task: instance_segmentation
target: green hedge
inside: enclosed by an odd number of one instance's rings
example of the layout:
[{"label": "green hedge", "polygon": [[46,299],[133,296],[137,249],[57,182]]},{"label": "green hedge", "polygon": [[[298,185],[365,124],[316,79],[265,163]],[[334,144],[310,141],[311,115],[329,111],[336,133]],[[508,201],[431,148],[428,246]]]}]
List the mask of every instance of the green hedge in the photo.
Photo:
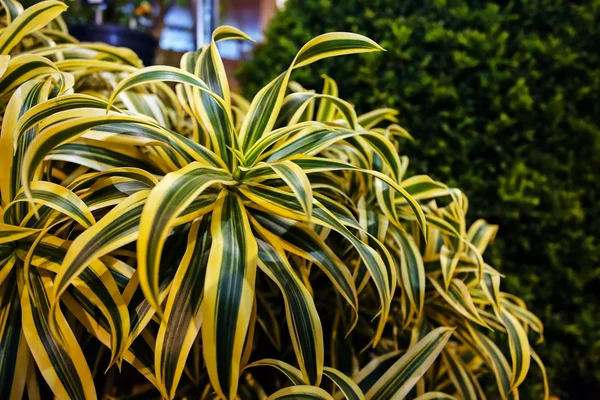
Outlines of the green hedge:
[{"label": "green hedge", "polygon": [[[401,123],[418,140],[402,151],[411,157],[413,169],[463,188],[471,200],[472,213],[501,225],[495,249],[486,257],[508,275],[508,290],[525,298],[529,305],[546,323],[546,343],[539,348],[549,369],[552,393],[567,399],[591,398],[600,392],[600,195],[600,1],[549,0],[504,2],[500,1],[289,0],[267,29],[267,43],[257,46],[254,57],[237,72],[247,97],[275,76],[270,72],[284,69],[299,46],[317,34],[335,30],[351,31],[367,35],[387,49],[386,53],[351,58],[343,57],[320,63],[293,76],[306,87],[320,89],[319,73],[326,73],[340,82],[341,95],[355,103],[360,112],[387,105],[399,109]],[[540,398],[540,388],[532,384],[522,398]]]}]

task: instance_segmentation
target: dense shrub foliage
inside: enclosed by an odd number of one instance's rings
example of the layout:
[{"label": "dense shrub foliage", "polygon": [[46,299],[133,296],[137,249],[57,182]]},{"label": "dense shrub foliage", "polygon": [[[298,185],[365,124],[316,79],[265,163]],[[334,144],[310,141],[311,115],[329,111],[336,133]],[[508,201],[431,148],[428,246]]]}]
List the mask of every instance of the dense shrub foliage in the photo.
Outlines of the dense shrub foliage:
[{"label": "dense shrub foliage", "polygon": [[[258,46],[253,57],[237,74],[248,97],[273,77],[272,72],[284,69],[301,44],[320,32],[353,31],[370,36],[389,51],[383,53],[333,59],[295,73],[293,77],[306,87],[318,89],[322,85],[318,72],[328,74],[340,82],[340,94],[363,112],[379,105],[400,109],[399,121],[417,140],[404,151],[411,155],[414,170],[463,188],[477,214],[501,227],[495,247],[487,256],[508,277],[505,288],[523,297],[546,325],[546,343],[540,347],[541,356],[549,367],[552,391],[564,398],[584,398],[600,391],[600,312],[598,308],[600,264],[598,184],[600,176],[600,52],[600,2],[563,0],[534,1],[470,1],[322,0],[313,1],[289,0],[267,29],[266,43]],[[532,398],[539,398],[539,388],[529,384]]]}]

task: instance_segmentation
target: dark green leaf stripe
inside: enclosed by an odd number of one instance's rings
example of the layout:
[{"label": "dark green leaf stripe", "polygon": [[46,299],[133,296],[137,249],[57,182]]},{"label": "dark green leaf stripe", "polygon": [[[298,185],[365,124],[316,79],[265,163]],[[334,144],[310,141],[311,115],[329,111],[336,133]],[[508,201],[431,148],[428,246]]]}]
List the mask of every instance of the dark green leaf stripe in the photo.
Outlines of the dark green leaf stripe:
[{"label": "dark green leaf stripe", "polygon": [[[332,109],[336,109],[340,111],[344,119],[353,130],[358,129],[357,117],[354,108],[347,102],[337,97],[324,94],[319,94],[307,92],[300,92],[288,95],[283,105],[275,125],[277,127],[286,125],[291,118],[298,112],[303,110],[307,106],[310,101],[314,101],[316,99],[321,99],[321,105],[324,102],[329,105]],[[330,122],[322,119],[317,119],[320,121]]]},{"label": "dark green leaf stripe", "polygon": [[259,91],[253,100],[250,108],[242,126],[240,134],[242,141],[242,149],[247,152],[266,132],[270,131],[274,124],[279,110],[275,107],[284,93],[288,78],[287,72],[284,72]]},{"label": "dark green leaf stripe", "polygon": [[[320,59],[334,55],[348,54],[361,52],[376,51],[382,50],[382,48],[370,39],[360,35],[348,33],[332,33],[319,36],[309,42],[301,49],[296,58],[294,63],[295,67],[307,65]],[[338,36],[343,35],[343,38],[336,38],[336,34]],[[321,43],[312,44],[317,41]]]},{"label": "dark green leaf stripe", "polygon": [[311,219],[312,214],[312,208],[313,196],[312,187],[307,177],[301,169],[289,161],[285,161],[280,163],[271,164],[271,167],[277,174],[290,188],[296,197],[302,208],[304,215]]},{"label": "dark green leaf stripe", "polygon": [[16,57],[13,60],[13,64],[9,64],[7,70],[0,79],[0,93],[5,94],[15,89],[20,85],[37,77],[44,76],[56,73],[57,71],[50,61],[43,59],[32,59],[29,56],[24,63],[20,63],[23,59]]},{"label": "dark green leaf stripe", "polygon": [[225,93],[229,91],[227,80],[222,77],[216,69],[220,67],[224,72],[224,68],[218,52],[214,47],[217,45],[213,43],[203,52],[199,61],[199,76],[213,93],[202,91],[200,95],[201,102],[204,110],[206,122],[210,124],[215,133],[211,135],[211,139],[217,143],[213,144],[218,147],[218,152],[227,165],[231,167],[232,157],[229,148],[233,148],[235,140],[235,133],[232,119],[226,108],[215,99],[215,94],[226,101]]},{"label": "dark green leaf stripe", "polygon": [[137,158],[114,150],[99,146],[94,146],[88,142],[84,143],[75,143],[62,144],[48,153],[45,158],[51,160],[58,160],[72,162],[77,164],[86,166],[94,170],[125,167],[145,169],[150,172],[159,174],[161,172],[156,166],[146,160]]},{"label": "dark green leaf stripe", "polygon": [[224,40],[231,40],[235,39],[244,40],[248,40],[252,41],[253,40],[243,32],[233,27],[224,25],[226,26],[221,26],[214,31],[212,41],[217,42]]},{"label": "dark green leaf stripe", "polygon": [[[158,267],[165,239],[169,232],[172,222],[205,190],[211,186],[219,184],[232,185],[236,183],[228,172],[221,170],[204,166],[198,163],[192,163],[182,169],[166,175],[152,191],[142,216],[138,249],[142,271],[146,276],[140,280],[143,288],[151,302],[158,303],[154,298],[158,275]],[[150,287],[145,287],[146,282]]]},{"label": "dark green leaf stripe", "polygon": [[210,227],[210,215],[202,217],[201,221],[195,222],[189,232],[186,252],[180,264],[175,277],[174,287],[170,293],[166,311],[159,333],[158,343],[162,343],[162,348],[158,350],[162,353],[159,379],[166,390],[167,394],[174,395],[177,384],[183,371],[183,367],[192,343],[184,343],[185,339],[191,335],[196,336],[200,328],[196,321],[199,315],[204,291],[198,289],[204,286],[205,271],[208,259],[211,244]]},{"label": "dark green leaf stripe", "polygon": [[510,392],[511,378],[511,373],[509,365],[505,357],[497,346],[493,343],[494,342],[482,333],[476,330],[473,330],[479,339],[484,351],[482,353],[486,355],[485,359],[492,370],[496,378],[497,384],[503,399],[507,398]]},{"label": "dark green leaf stripe", "polygon": [[[130,337],[129,342],[133,341],[147,325],[150,321],[155,312],[145,296],[139,284],[137,277],[134,275],[123,294],[128,306],[130,317]],[[159,278],[159,298],[163,297],[173,281],[180,259],[183,255],[186,247],[186,236],[180,232],[176,232],[167,239],[165,246],[171,250],[162,257]],[[154,370],[154,358],[152,358],[152,364]]]},{"label": "dark green leaf stripe", "polygon": [[16,364],[18,360],[19,341],[21,334],[21,312],[16,279],[16,274],[12,273],[0,286],[0,350],[0,372],[0,397],[8,399],[10,397],[15,381]]},{"label": "dark green leaf stripe", "polygon": [[399,360],[403,353],[396,351],[379,357],[373,360],[362,369],[364,370],[368,370],[368,374],[362,375],[359,371],[359,379],[357,379],[357,383],[362,391],[366,393],[388,370],[393,365]]},{"label": "dark green leaf stripe", "polygon": [[134,67],[142,67],[141,61],[133,51],[127,48],[111,46],[103,43],[78,43],[70,44],[62,44],[51,47],[43,47],[34,50],[30,50],[30,53],[42,56],[49,56],[60,52],[68,53],[73,49],[78,56],[80,49],[88,49],[97,52],[96,59],[101,60],[115,60]]},{"label": "dark green leaf stripe", "polygon": [[395,225],[399,219],[395,203],[394,204],[395,196],[395,191],[386,183],[380,180],[375,180],[375,185],[376,197],[378,201],[379,207],[385,216]]},{"label": "dark green leaf stripe", "polygon": [[299,92],[293,93],[285,97],[284,101],[274,126],[278,128],[284,127],[289,124],[293,116],[298,112],[302,112],[315,97],[315,93],[305,92]]},{"label": "dark green leaf stripe", "polygon": [[284,399],[288,400],[293,400],[297,399],[302,400],[334,400],[325,390],[314,386],[302,385],[297,386],[293,386],[281,389],[273,394],[267,398],[267,400]]},{"label": "dark green leaf stripe", "polygon": [[366,129],[375,126],[380,122],[386,119],[393,122],[397,122],[397,119],[395,117],[398,113],[398,111],[390,108],[380,108],[382,109],[377,109],[359,116],[358,119],[359,124]]},{"label": "dark green leaf stripe", "polygon": [[509,340],[509,345],[511,349],[512,368],[511,387],[513,389],[519,386],[523,381],[528,371],[530,364],[530,345],[526,333],[515,317],[506,310],[502,310],[502,324],[506,327]]},{"label": "dark green leaf stripe", "polygon": [[271,162],[290,158],[295,155],[313,155],[333,144],[338,141],[340,141],[352,136],[361,135],[357,132],[347,132],[343,134],[337,131],[327,130],[323,129],[315,132],[308,132],[301,137],[295,138],[266,156],[266,161]]},{"label": "dark green leaf stripe", "polygon": [[99,172],[95,172],[83,175],[79,177],[66,187],[75,192],[84,188],[88,188],[97,181],[103,178],[120,177],[127,178],[138,181],[145,184],[150,188],[154,187],[159,181],[150,173],[143,169],[127,167],[123,167]]},{"label": "dark green leaf stripe", "polygon": [[[17,129],[19,135],[36,124],[42,121],[46,118],[60,112],[82,108],[106,109],[107,105],[106,101],[95,97],[83,94],[69,94],[50,99],[33,107],[21,116],[19,120]],[[112,107],[112,110],[118,111],[116,107]]]},{"label": "dark green leaf stripe", "polygon": [[27,237],[39,231],[35,229],[26,228],[0,223],[0,244],[12,242]]},{"label": "dark green leaf stripe", "polygon": [[402,167],[399,155],[391,142],[382,135],[377,133],[366,133],[360,136],[367,141],[372,149],[384,161],[385,165],[389,168],[389,172],[391,176],[395,181],[399,180],[402,174]]},{"label": "dark green leaf stripe", "polygon": [[294,386],[301,385],[305,385],[306,383],[303,379],[301,372],[296,368],[288,364],[283,361],[274,359],[263,359],[254,362],[246,366],[246,369],[263,366],[275,368],[284,374],[291,382]]},{"label": "dark green leaf stripe", "polygon": [[[0,38],[0,54],[8,54],[14,45],[23,37],[32,31],[41,28],[40,25],[36,27],[33,23],[44,14],[51,12],[57,15],[68,7],[63,3],[59,1],[44,1],[46,2],[39,3],[29,8],[15,19],[4,31]],[[30,25],[30,30],[23,30],[28,25]]]},{"label": "dark green leaf stripe", "polygon": [[371,396],[372,400],[384,400],[391,399],[395,395],[402,390],[402,393],[407,394],[411,388],[405,387],[405,383],[417,384],[417,380],[410,380],[415,376],[422,375],[427,371],[425,365],[430,366],[441,351],[453,332],[451,328],[438,328],[422,338],[420,342],[425,344],[422,348],[417,345],[414,346],[419,349],[416,353],[410,350],[396,362],[403,367],[381,386],[378,391]]},{"label": "dark green leaf stripe", "polygon": [[[244,153],[247,166],[253,166],[258,158],[271,146],[279,141],[284,139],[306,129],[306,134],[309,134],[313,132],[325,131],[332,132],[334,129],[323,124],[311,122],[305,122],[286,127],[283,127],[268,133],[261,138],[248,150]],[[254,169],[247,174],[252,176]],[[258,172],[261,170],[257,167]]]},{"label": "dark green leaf stripe", "polygon": [[[323,98],[320,102],[316,118],[319,121],[328,121],[332,119],[335,115],[335,107],[333,107],[333,102],[327,99],[328,98]],[[336,82],[328,76],[324,74],[320,75],[324,80],[324,84],[322,92],[323,94],[338,98],[339,92],[338,87]],[[355,116],[354,123],[349,122],[351,128],[355,130],[357,129],[357,121]]]},{"label": "dark green leaf stripe", "polygon": [[[529,325],[535,332],[539,333],[542,338],[543,335],[543,325],[540,319],[534,314],[530,311],[524,308],[519,307],[508,301],[502,300],[502,307],[503,307],[514,316],[523,322]],[[487,274],[483,277],[487,276]]]},{"label": "dark green leaf stripe", "polygon": [[445,184],[431,180],[422,180],[412,179],[418,177],[413,177],[402,182],[402,185],[407,192],[412,196],[416,198],[422,198],[426,194],[432,194],[441,193],[441,191],[447,191],[448,189]]},{"label": "dark green leaf stripe", "polygon": [[[19,173],[22,167],[24,155],[31,142],[37,133],[37,129],[31,129],[17,136],[16,147],[12,161],[12,165],[10,170],[11,174],[11,190],[10,195],[12,200],[21,187],[21,177]],[[29,109],[41,101],[43,95],[42,90],[45,82],[40,82],[33,85],[26,94],[19,112],[19,118]],[[14,211],[8,214],[10,221],[16,224],[20,223],[27,212],[28,208],[27,204],[16,204]]]},{"label": "dark green leaf stripe", "polygon": [[452,301],[454,301],[459,307],[463,309],[467,316],[474,321],[484,326],[486,326],[477,311],[473,303],[468,290],[462,281],[458,279],[453,279],[448,289],[448,295]]},{"label": "dark green leaf stripe", "polygon": [[323,366],[323,336],[320,321],[314,302],[308,291],[303,285],[282,253],[278,251],[269,243],[267,238],[262,239],[257,238],[259,262],[259,266],[279,287],[283,295],[286,306],[286,318],[288,322],[288,326],[292,334],[292,339],[297,357],[305,375],[305,380],[312,385],[319,385]]},{"label": "dark green leaf stripe", "polygon": [[359,386],[343,373],[335,369],[328,367],[324,367],[324,375],[331,379],[334,383],[341,391],[344,395],[347,400],[364,400],[365,396]]},{"label": "dark green leaf stripe", "polygon": [[94,211],[107,207],[113,206],[130,196],[140,191],[149,189],[146,185],[138,181],[130,181],[128,182],[122,182],[115,185],[110,185],[96,190],[88,196],[85,196],[83,199],[88,207]]},{"label": "dark green leaf stripe", "polygon": [[[80,381],[77,369],[67,349],[62,346],[60,339],[55,337],[50,328],[50,304],[48,296],[40,275],[36,268],[31,268],[29,277],[31,285],[30,288],[31,292],[25,292],[29,299],[23,300],[31,303],[26,309],[23,305],[23,312],[29,312],[35,326],[26,326],[25,331],[25,336],[34,335],[39,336],[43,347],[52,364],[54,370],[71,399],[80,400],[85,400],[85,392],[83,386],[84,382]],[[30,330],[35,330],[35,332],[28,333]],[[37,356],[34,351],[34,358]],[[89,381],[84,384],[90,384]]]},{"label": "dark green leaf stripe", "polygon": [[455,354],[453,350],[446,349],[442,354],[443,359],[448,369],[450,377],[462,399],[467,400],[477,400],[477,396],[474,388],[467,371],[467,367],[463,363],[457,354]]},{"label": "dark green leaf stripe", "polygon": [[239,366],[243,350],[243,345],[250,319],[256,274],[257,252],[256,242],[252,234],[245,208],[238,196],[223,189],[218,199],[212,216],[211,233],[213,241],[208,262],[205,284],[205,298],[203,306],[203,322],[202,331],[203,351],[211,381],[217,392],[229,399],[233,399],[237,390],[239,374]]},{"label": "dark green leaf stripe", "polygon": [[418,248],[412,237],[394,226],[390,226],[390,231],[394,239],[402,251],[400,256],[402,261],[401,268],[402,285],[408,294],[410,300],[414,305],[419,313],[423,306],[425,294],[425,270],[422,258]]},{"label": "dark green leaf stripe", "polygon": [[57,276],[55,282],[55,293],[57,297],[65,290],[67,285],[92,261],[127,243],[122,240],[128,237],[128,242],[134,241],[135,237],[130,236],[139,230],[139,223],[142,211],[148,195],[148,191],[134,194],[113,209],[96,224],[75,239],[70,248],[60,272]]},{"label": "dark green leaf stripe", "polygon": [[11,272],[17,260],[12,247],[9,245],[0,245],[0,285],[5,281]]},{"label": "dark green leaf stripe", "polygon": [[309,261],[313,262],[319,266],[337,288],[348,304],[354,309],[358,307],[354,281],[349,270],[341,260],[332,251],[324,242],[321,238],[304,225],[293,221],[281,218],[265,213],[253,210],[252,214],[260,224],[263,227],[275,235],[287,245],[286,250],[294,253],[302,257],[310,257]]},{"label": "dark green leaf stripe", "polygon": [[[72,202],[69,198],[57,195],[56,193],[39,189],[33,189],[31,192],[36,202],[46,205],[76,220],[88,222],[86,227],[88,227],[95,223],[96,220],[90,219],[91,213],[87,210],[81,208],[86,206],[85,205]],[[14,201],[27,201],[27,200],[23,192],[16,196]]]},{"label": "dark green leaf stripe", "polygon": [[23,11],[23,7],[18,2],[11,0],[2,0],[2,5],[10,19],[8,22],[12,21],[13,20]]},{"label": "dark green leaf stripe", "polygon": [[[78,277],[81,282],[88,291],[94,294],[94,301],[100,301],[109,314],[102,315],[100,309],[96,307],[90,298],[79,291],[78,287],[80,283],[71,288],[71,294],[82,304],[89,314],[95,317],[95,322],[99,323],[106,331],[114,333],[113,344],[121,343],[125,339],[122,334],[126,333],[123,328],[123,322],[118,311],[118,306],[113,296],[102,279],[95,270],[89,268],[85,268]],[[60,240],[52,240],[48,237],[43,239],[36,247],[34,253],[34,257],[39,257],[54,265],[54,271],[58,271],[63,263],[67,250],[66,245],[59,245]],[[107,318],[111,319],[115,326],[113,331],[108,322]],[[22,245],[23,250],[28,250],[28,246]]]}]

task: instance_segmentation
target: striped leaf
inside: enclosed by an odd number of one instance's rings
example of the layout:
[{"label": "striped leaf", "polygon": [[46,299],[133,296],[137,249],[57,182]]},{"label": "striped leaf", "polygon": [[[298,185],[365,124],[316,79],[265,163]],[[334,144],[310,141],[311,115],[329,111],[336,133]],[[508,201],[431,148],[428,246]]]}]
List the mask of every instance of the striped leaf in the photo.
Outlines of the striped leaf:
[{"label": "striped leaf", "polygon": [[449,305],[461,315],[474,322],[484,327],[488,327],[484,320],[480,316],[467,287],[464,282],[458,279],[453,279],[450,284],[447,293],[436,280],[429,277],[429,280],[436,290]]},{"label": "striped leaf", "polygon": [[376,126],[376,125],[385,120],[397,122],[396,116],[398,113],[398,111],[390,108],[380,108],[361,115],[358,117],[358,121],[361,126],[365,129],[369,129]]},{"label": "striped leaf", "polygon": [[495,345],[493,341],[480,332],[474,330],[476,342],[480,347],[485,360],[490,369],[493,371],[497,384],[502,399],[508,399],[511,393],[511,369],[504,355],[499,348]]},{"label": "striped leaf", "polygon": [[[42,181],[35,181],[30,184],[30,189],[35,203],[49,207],[67,216],[75,221],[85,228],[88,228],[96,222],[90,210],[83,200],[70,190],[54,183]],[[20,202],[27,201],[23,191],[19,191],[12,202],[7,207],[7,211],[11,205]]]},{"label": "striped leaf", "polygon": [[[377,251],[360,240],[330,211],[319,203],[315,202],[316,207],[313,212],[312,221],[327,228],[334,230],[344,237],[356,250],[367,268],[376,285],[382,310],[374,341],[375,346],[382,334],[389,312],[391,301],[391,295],[389,279],[390,270],[393,262],[386,263],[388,254],[381,255]],[[289,194],[272,188],[262,187],[251,187],[239,190],[254,203],[272,212],[285,217],[296,216],[301,209],[295,198],[290,198]]]},{"label": "striped leaf", "polygon": [[17,18],[19,14],[23,12],[23,7],[19,2],[11,0],[2,0],[1,3],[6,13],[7,24],[8,23],[12,22],[15,18]]},{"label": "striped leaf", "polygon": [[[2,121],[2,135],[0,135],[0,156],[3,160],[3,167],[0,171],[0,190],[2,198],[2,204],[5,206],[12,201],[14,197],[21,187],[20,171],[25,152],[36,133],[35,129],[28,130],[22,134],[17,134],[16,127],[19,115],[46,98],[50,87],[42,82],[27,82],[17,89],[11,97],[6,108],[6,112]],[[24,204],[15,209],[15,219],[11,222],[18,223],[26,213]]]},{"label": "striped leaf", "polygon": [[293,69],[307,65],[324,58],[341,55],[366,52],[381,51],[381,47],[371,40],[361,35],[350,33],[338,33],[334,32],[321,35],[306,43],[300,50],[288,70],[280,75],[259,91],[254,98],[248,111],[240,132],[240,138],[243,150],[247,150],[264,135],[272,130],[282,105],[289,78]]},{"label": "striped leaf", "polygon": [[[335,114],[334,103],[330,100],[326,98],[322,98],[320,102],[316,118],[319,121],[330,121],[334,118]],[[324,86],[322,92],[324,94],[336,98],[338,97],[338,92],[339,92],[337,84],[335,80],[324,74],[320,76],[324,79]],[[357,120],[355,124],[350,124],[352,129],[356,129]]]},{"label": "striped leaf", "polygon": [[282,162],[270,164],[271,167],[275,172],[290,188],[297,198],[302,207],[305,214],[309,219],[312,215],[312,210],[313,196],[311,184],[307,176],[302,169],[291,161],[284,161]]},{"label": "striped leaf", "polygon": [[219,196],[212,215],[211,229],[212,241],[204,287],[202,338],[204,358],[213,389],[222,397],[233,400],[236,396],[244,341],[249,324],[254,294],[257,259],[257,245],[251,230],[245,208],[240,198],[224,189]]},{"label": "striped leaf", "polygon": [[297,164],[307,173],[350,170],[355,171],[369,175],[381,180],[392,187],[395,190],[405,199],[413,212],[422,231],[425,238],[427,229],[425,220],[425,216],[419,204],[398,184],[386,175],[376,171],[358,168],[344,162],[336,160],[330,160],[314,157],[295,158],[293,162]]},{"label": "striped leaf", "polygon": [[149,191],[141,191],[129,197],[114,208],[98,222],[78,236],[69,248],[61,268],[54,281],[54,294],[52,298],[55,303],[73,280],[83,271],[88,264],[106,254],[136,240],[138,233],[140,217],[144,204],[148,201]]},{"label": "striped leaf", "polygon": [[468,369],[455,351],[446,348],[442,354],[442,358],[448,370],[448,373],[451,379],[461,398],[467,400],[474,400],[478,399],[476,390],[470,378]]},{"label": "striped leaf", "polygon": [[[91,319],[100,324],[106,320],[105,328],[111,335],[107,345],[111,350],[111,365],[125,350],[125,346],[130,326],[129,317],[124,300],[120,293],[114,278],[104,262],[95,260],[80,273],[78,277],[74,278],[72,286],[92,307],[97,307],[104,318],[99,321],[98,318]],[[37,244],[34,249],[30,249],[31,244],[23,243],[17,251],[20,257],[24,259],[30,253],[29,263],[36,267],[59,274],[71,243],[50,235],[46,235]],[[51,328],[57,321],[50,319]]]},{"label": "striped leaf", "polygon": [[22,398],[26,380],[29,358],[29,352],[25,338],[22,334],[21,308],[16,279],[16,274],[11,274],[0,286],[0,350],[0,370],[2,374],[0,378],[0,397],[12,400],[17,400]]},{"label": "striped leaf", "polygon": [[161,315],[162,309],[158,300],[159,288],[158,280],[160,260],[165,240],[169,234],[176,219],[205,190],[214,185],[232,185],[236,183],[228,172],[218,169],[207,167],[195,162],[177,171],[167,174],[151,192],[142,213],[137,247],[138,255],[138,268],[141,287],[151,306]]},{"label": "striped leaf", "polygon": [[[97,399],[90,370],[80,347],[66,320],[60,312],[56,325],[57,336],[50,328],[50,305],[49,292],[53,290],[51,278],[41,276],[36,268],[30,268],[28,277],[21,276],[19,283],[23,324],[23,332],[34,359],[42,374],[57,398],[82,399]],[[24,283],[25,279],[29,281],[28,285]]]},{"label": "striped leaf", "polygon": [[7,279],[12,271],[17,261],[16,255],[14,253],[13,248],[9,245],[0,245],[0,285]]},{"label": "striped leaf", "polygon": [[246,366],[246,369],[257,367],[271,367],[276,369],[283,373],[291,382],[294,386],[302,385],[306,384],[303,377],[301,371],[287,363],[283,361],[274,359],[263,359],[254,362]]},{"label": "striped leaf", "polygon": [[425,269],[421,255],[413,237],[391,225],[389,232],[396,243],[400,251],[400,276],[402,285],[409,300],[419,315],[422,312],[425,300]]},{"label": "striped leaf", "polygon": [[454,252],[444,245],[441,248],[439,256],[444,285],[445,290],[448,291],[451,282],[454,276],[454,274],[460,258],[460,253]]},{"label": "striped leaf", "polygon": [[530,347],[526,332],[518,321],[510,312],[503,310],[502,315],[502,324],[506,327],[509,341],[509,345],[512,363],[511,384],[511,390],[517,388],[523,381],[528,373],[531,357]]},{"label": "striped leaf", "polygon": [[178,267],[171,285],[165,311],[158,334],[156,344],[155,361],[158,383],[169,398],[175,397],[176,390],[188,357],[189,352],[198,333],[202,322],[201,305],[203,297],[203,291],[199,289],[203,287],[208,257],[211,244],[210,227],[211,223],[210,214],[195,220],[192,224],[188,234],[186,251]]},{"label": "striped leaf", "polygon": [[68,8],[62,1],[50,0],[46,0],[30,7],[18,15],[2,33],[0,36],[0,54],[9,54],[13,47],[22,40],[25,36],[42,28]]},{"label": "striped leaf", "polygon": [[343,373],[333,368],[329,367],[324,367],[324,375],[331,379],[347,400],[364,400],[365,396],[359,386],[351,379]]},{"label": "striped leaf", "polygon": [[[147,128],[148,132],[182,150],[177,154],[182,157],[189,157],[189,161],[200,160],[205,164],[220,165],[221,163],[211,155],[209,150],[204,151],[200,145],[194,144],[193,146],[182,137],[178,137],[158,125],[152,121],[138,116],[116,115],[102,115],[100,116],[83,117],[56,123],[46,129],[31,142],[24,159],[21,174],[25,193],[30,199],[28,183],[33,174],[46,155],[54,148],[66,142],[74,139],[82,135],[88,130],[98,126],[114,123],[126,123],[139,124]],[[199,151],[205,153],[200,155]]]},{"label": "striped leaf", "polygon": [[[370,399],[395,399],[403,399],[430,367],[443,349],[453,332],[453,329],[442,327],[434,330],[428,334],[413,346],[392,365],[374,382],[370,374],[365,376],[361,375],[361,379],[358,383],[362,390],[366,391],[365,396]],[[374,370],[379,371],[376,367]]]},{"label": "striped leaf", "polygon": [[297,222],[258,212],[253,211],[252,215],[259,224],[277,237],[280,244],[284,250],[297,255],[317,265],[331,281],[338,292],[351,307],[355,317],[350,329],[355,325],[357,316],[356,312],[358,305],[357,294],[353,278],[348,268],[315,232],[308,226]]},{"label": "striped leaf", "polygon": [[12,225],[8,224],[0,223],[0,244],[14,242],[18,240],[23,239],[40,231],[37,229],[25,228]]},{"label": "striped leaf", "polygon": [[329,122],[333,120],[335,113],[339,111],[345,121],[351,129],[358,130],[358,125],[356,113],[351,104],[337,97],[326,94],[319,94],[308,92],[296,92],[285,97],[281,110],[274,126],[281,127],[288,125],[292,125],[300,122],[305,111],[311,102],[320,99],[320,105],[325,104],[327,108],[326,117],[317,118],[318,121],[325,122]]},{"label": "striped leaf", "polygon": [[467,240],[471,242],[477,249],[482,255],[485,251],[489,243],[494,240],[496,234],[498,230],[498,226],[489,224],[481,219],[474,222],[469,229],[467,236]]},{"label": "striped leaf", "polygon": [[259,232],[260,237],[257,237],[258,253],[258,267],[277,284],[284,298],[286,313],[286,317],[294,351],[302,372],[305,382],[318,386],[323,372],[324,351],[323,344],[323,334],[320,319],[312,298],[310,294],[296,274],[288,261],[282,249],[276,244],[278,239],[263,228],[256,222],[254,226]]},{"label": "striped leaf", "polygon": [[[213,33],[211,43],[199,55],[195,68],[195,74],[202,79],[213,93],[201,90],[194,99],[199,109],[200,121],[204,129],[210,136],[226,164],[232,166],[233,159],[228,149],[237,148],[236,135],[231,112],[231,103],[229,86],[225,69],[216,45],[217,41],[236,39],[250,39],[244,33],[232,27],[223,26],[216,29]],[[215,95],[222,99],[226,107],[221,106],[216,99]]]},{"label": "striped leaf", "polygon": [[293,386],[278,390],[278,391],[267,397],[267,400],[285,399],[288,400],[333,400],[333,397],[324,390],[318,387],[313,386],[301,385]]}]

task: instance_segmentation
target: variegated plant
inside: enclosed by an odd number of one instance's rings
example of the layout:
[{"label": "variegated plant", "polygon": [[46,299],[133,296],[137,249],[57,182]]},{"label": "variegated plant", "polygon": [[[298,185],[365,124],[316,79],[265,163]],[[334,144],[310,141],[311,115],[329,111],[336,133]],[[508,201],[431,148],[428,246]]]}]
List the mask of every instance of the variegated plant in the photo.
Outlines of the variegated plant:
[{"label": "variegated plant", "polygon": [[[400,127],[376,128],[391,112],[380,110],[358,117],[352,106],[337,96],[337,86],[327,77],[324,94],[305,91],[289,81],[293,70],[327,57],[382,50],[375,42],[354,33],[328,33],[307,42],[287,69],[248,102],[230,91],[216,42],[249,38],[232,27],[217,28],[210,44],[183,57],[180,68],[143,67],[132,51],[100,44],[80,43],[68,35],[58,15],[66,8],[62,1],[44,1],[26,10],[13,0],[2,0],[5,27],[0,35],[1,158],[0,291],[0,394],[1,398],[43,397],[47,388],[58,398],[89,399],[99,396],[93,381],[105,370],[114,375],[124,360],[138,370],[162,398],[189,395],[205,398],[283,398],[342,398],[433,398],[442,390],[464,396],[479,387],[474,377],[488,370],[496,374],[503,397],[515,392],[528,370],[530,351],[524,326],[541,332],[541,326],[519,301],[499,291],[499,273],[484,263],[481,255],[494,229],[481,222],[465,232],[466,198],[459,192],[423,176],[404,179],[407,160],[397,154],[393,135],[408,135]],[[498,348],[476,325],[508,331],[512,369]],[[128,390],[112,386],[104,395],[121,396]],[[280,334],[278,327],[285,320],[287,334]],[[274,371],[282,371],[289,381],[279,379]],[[351,345],[343,355],[335,349]],[[449,202],[444,208],[431,199]]]}]

